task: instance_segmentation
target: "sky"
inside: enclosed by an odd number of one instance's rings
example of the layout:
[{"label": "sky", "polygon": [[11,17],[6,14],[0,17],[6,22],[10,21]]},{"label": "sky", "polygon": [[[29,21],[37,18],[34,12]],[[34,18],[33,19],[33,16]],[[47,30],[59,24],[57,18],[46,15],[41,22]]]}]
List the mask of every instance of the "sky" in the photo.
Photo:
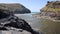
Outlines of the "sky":
[{"label": "sky", "polygon": [[47,3],[47,1],[53,1],[51,0],[0,0],[0,3],[20,3],[21,4],[27,8],[31,10],[31,12],[40,12],[40,9],[44,7]]}]

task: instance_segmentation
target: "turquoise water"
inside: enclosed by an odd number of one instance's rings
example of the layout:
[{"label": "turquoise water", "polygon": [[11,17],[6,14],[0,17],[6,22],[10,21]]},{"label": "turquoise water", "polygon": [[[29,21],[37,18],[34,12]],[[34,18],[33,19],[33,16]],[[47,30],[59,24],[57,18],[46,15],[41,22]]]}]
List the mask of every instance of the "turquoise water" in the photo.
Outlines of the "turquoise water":
[{"label": "turquoise water", "polygon": [[39,14],[41,12],[31,12],[31,14]]},{"label": "turquoise water", "polygon": [[24,13],[27,14],[39,14],[41,12],[32,12],[30,13]]}]

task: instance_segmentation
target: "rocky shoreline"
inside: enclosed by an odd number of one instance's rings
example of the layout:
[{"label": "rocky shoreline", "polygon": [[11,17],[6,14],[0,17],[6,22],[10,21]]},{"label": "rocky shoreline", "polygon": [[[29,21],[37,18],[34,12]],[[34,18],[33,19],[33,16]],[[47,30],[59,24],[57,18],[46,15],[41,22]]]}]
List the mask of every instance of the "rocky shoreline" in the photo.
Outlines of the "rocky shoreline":
[{"label": "rocky shoreline", "polygon": [[56,22],[60,22],[60,20],[56,20],[56,18],[52,18],[49,16],[42,16],[39,14],[33,14],[34,17],[39,18],[50,20]]},{"label": "rocky shoreline", "polygon": [[46,16],[40,16],[40,18],[45,19],[46,19],[56,22],[60,22],[60,20],[55,20],[55,18],[53,18]]}]

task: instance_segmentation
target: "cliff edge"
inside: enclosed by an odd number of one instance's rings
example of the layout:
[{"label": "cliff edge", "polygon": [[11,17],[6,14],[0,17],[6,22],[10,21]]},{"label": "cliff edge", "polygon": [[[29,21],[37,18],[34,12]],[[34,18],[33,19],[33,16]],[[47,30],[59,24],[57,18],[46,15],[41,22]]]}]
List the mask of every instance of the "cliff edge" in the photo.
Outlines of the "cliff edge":
[{"label": "cliff edge", "polygon": [[52,18],[60,20],[60,1],[48,1],[45,7],[44,7],[39,11],[41,11],[41,15],[44,16],[48,16]]}]

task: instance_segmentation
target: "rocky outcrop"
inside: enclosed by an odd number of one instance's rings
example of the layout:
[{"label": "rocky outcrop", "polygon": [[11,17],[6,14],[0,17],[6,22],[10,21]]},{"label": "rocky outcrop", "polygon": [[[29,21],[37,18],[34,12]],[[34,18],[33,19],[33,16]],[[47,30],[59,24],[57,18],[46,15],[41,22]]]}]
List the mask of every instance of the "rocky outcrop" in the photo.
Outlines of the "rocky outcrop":
[{"label": "rocky outcrop", "polygon": [[5,9],[11,11],[12,11],[16,14],[20,14],[23,13],[21,14],[26,13],[31,13],[31,11],[22,5],[18,3],[6,4],[2,4],[4,3],[0,4],[0,9],[4,9],[5,11]]},{"label": "rocky outcrop", "polygon": [[60,19],[60,1],[53,1],[49,2],[49,0],[46,5],[46,6],[41,9],[41,15],[46,16],[53,17],[54,18],[55,16],[56,19]]}]

